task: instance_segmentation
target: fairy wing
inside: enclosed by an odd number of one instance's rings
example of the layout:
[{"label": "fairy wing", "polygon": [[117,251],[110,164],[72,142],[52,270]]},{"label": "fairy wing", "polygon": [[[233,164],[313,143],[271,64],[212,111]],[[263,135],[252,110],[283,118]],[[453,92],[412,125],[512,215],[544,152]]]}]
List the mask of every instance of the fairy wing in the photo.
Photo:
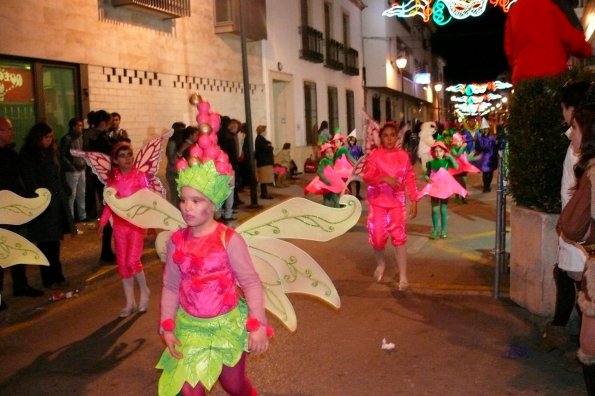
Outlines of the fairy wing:
[{"label": "fairy wing", "polygon": [[97,152],[89,152],[78,150],[71,149],[70,152],[73,156],[78,157],[84,158],[87,164],[91,169],[94,174],[99,178],[102,183],[107,184],[109,179],[109,175],[111,170],[111,160],[109,155],[103,153]]},{"label": "fairy wing", "polygon": [[111,187],[104,190],[104,199],[114,213],[141,228],[153,228],[171,230],[175,230],[186,225],[179,210],[160,195],[147,189],[142,189],[129,196],[124,198],[116,197],[117,191]]},{"label": "fairy wing", "polygon": [[173,128],[164,134],[150,141],[140,149],[135,158],[135,162],[134,163],[136,167],[147,175],[149,183],[149,188],[153,191],[162,195],[165,196],[165,190],[160,180],[157,176],[162,155],[162,149],[164,140],[170,137],[173,133]]},{"label": "fairy wing", "polygon": [[0,267],[5,268],[17,264],[24,264],[43,265],[48,266],[49,262],[45,255],[39,250],[37,246],[20,235],[8,230],[0,228],[0,237],[2,253],[0,256]]},{"label": "fairy wing", "polygon": [[338,293],[331,280],[319,264],[307,253],[291,243],[279,239],[266,237],[250,237],[247,241],[250,252],[262,282],[265,293],[265,305],[267,310],[278,318],[292,332],[296,330],[297,322],[293,308],[285,294],[290,293],[298,293],[311,295],[324,301],[336,308],[340,308],[340,299]]},{"label": "fairy wing", "polygon": [[272,207],[253,217],[240,225],[236,231],[247,239],[254,236],[277,238],[288,238],[321,241],[327,241],[343,234],[356,224],[361,214],[361,202],[351,195],[343,195],[340,200],[341,208],[330,208],[304,198],[292,198]]},{"label": "fairy wing", "polygon": [[38,197],[30,198],[25,198],[20,196],[9,190],[0,190],[0,224],[19,225],[29,222],[43,212],[48,206],[51,199],[51,195],[50,191],[44,188],[40,188],[35,191]]}]

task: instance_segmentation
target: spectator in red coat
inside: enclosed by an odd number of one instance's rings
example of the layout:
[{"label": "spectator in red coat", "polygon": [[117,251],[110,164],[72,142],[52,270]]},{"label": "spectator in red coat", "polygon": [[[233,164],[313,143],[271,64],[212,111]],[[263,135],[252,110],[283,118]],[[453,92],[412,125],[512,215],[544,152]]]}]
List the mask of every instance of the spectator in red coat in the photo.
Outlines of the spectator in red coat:
[{"label": "spectator in red coat", "polygon": [[556,76],[565,72],[568,68],[568,62],[569,54],[581,58],[591,57],[592,51],[590,44],[586,41],[584,33],[574,11],[561,0],[520,0],[511,6],[506,18],[504,43],[506,55],[512,70],[512,80],[513,84],[528,78]]}]

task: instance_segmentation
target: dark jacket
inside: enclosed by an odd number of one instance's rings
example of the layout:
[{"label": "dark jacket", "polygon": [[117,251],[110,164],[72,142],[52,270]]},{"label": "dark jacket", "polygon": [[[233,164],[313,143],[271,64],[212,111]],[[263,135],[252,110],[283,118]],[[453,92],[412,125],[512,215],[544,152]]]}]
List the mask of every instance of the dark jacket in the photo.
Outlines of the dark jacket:
[{"label": "dark jacket", "polygon": [[63,234],[67,233],[76,234],[76,230],[74,224],[71,212],[68,208],[68,195],[65,190],[65,185],[58,160],[45,149],[39,157],[31,153],[27,153],[21,152],[20,161],[24,183],[28,196],[34,196],[34,191],[38,188],[42,187],[48,189],[51,194],[51,200],[47,209],[40,215],[28,223],[28,238],[33,242],[53,242],[63,239]]},{"label": "dark jacket", "polygon": [[70,172],[81,171],[85,169],[86,165],[85,160],[79,157],[73,157],[69,150],[73,149],[81,151],[83,150],[83,140],[82,135],[78,135],[72,132],[70,132],[63,137],[60,142],[60,153],[65,172]]},{"label": "dark jacket", "polygon": [[233,169],[237,169],[238,161],[238,154],[237,139],[234,133],[230,132],[229,129],[221,132],[218,136],[219,144],[221,149],[228,155],[230,164],[231,164]]},{"label": "dark jacket", "polygon": [[274,158],[273,147],[271,143],[262,135],[258,135],[255,140],[255,146],[254,153],[257,167],[261,167],[275,164],[274,163]]}]

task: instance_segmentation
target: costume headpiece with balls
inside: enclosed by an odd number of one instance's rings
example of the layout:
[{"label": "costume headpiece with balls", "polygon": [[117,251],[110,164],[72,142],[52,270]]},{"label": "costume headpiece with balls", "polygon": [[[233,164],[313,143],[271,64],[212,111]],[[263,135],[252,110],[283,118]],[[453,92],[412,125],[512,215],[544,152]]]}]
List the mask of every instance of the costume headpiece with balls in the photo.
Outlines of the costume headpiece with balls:
[{"label": "costume headpiece with balls", "polygon": [[220,115],[211,111],[209,102],[204,100],[198,95],[198,99],[191,97],[190,101],[197,106],[198,112],[197,121],[200,134],[198,141],[189,149],[189,159],[180,158],[176,164],[178,172],[177,183],[177,191],[180,195],[181,187],[188,186],[202,193],[219,209],[231,192],[231,185],[233,170],[226,153],[221,150],[217,143],[217,132],[220,127]]}]

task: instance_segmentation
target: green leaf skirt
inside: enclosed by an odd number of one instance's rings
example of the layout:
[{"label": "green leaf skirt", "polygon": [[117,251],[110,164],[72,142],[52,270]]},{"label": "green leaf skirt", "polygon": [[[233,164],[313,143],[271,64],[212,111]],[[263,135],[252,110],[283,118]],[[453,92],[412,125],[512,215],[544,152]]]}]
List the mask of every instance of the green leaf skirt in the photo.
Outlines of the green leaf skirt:
[{"label": "green leaf skirt", "polygon": [[247,317],[247,307],[244,301],[240,300],[239,306],[227,313],[213,318],[204,319],[191,316],[181,308],[177,311],[175,334],[181,344],[175,348],[184,355],[182,359],[174,359],[166,348],[155,368],[164,370],[159,380],[158,391],[159,395],[177,395],[186,381],[194,388],[199,381],[205,389],[210,390],[217,381],[221,373],[223,366],[233,367],[237,364],[247,347],[248,334],[245,325]]}]

